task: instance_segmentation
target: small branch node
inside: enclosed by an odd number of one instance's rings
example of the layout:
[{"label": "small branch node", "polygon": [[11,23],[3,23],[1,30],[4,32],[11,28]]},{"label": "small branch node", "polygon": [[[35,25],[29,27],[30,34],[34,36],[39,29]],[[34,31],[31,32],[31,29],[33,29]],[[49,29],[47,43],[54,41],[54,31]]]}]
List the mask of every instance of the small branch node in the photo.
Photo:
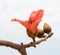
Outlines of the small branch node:
[{"label": "small branch node", "polygon": [[20,44],[23,45],[23,43]]}]

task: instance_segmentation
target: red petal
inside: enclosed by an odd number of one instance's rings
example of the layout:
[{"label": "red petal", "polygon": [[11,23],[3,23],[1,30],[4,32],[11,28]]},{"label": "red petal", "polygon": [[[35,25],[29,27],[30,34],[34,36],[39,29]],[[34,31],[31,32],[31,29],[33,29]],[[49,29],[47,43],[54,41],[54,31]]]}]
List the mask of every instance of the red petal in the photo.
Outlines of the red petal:
[{"label": "red petal", "polygon": [[38,19],[41,19],[43,15],[44,12],[45,11],[41,9],[37,11],[33,11],[30,16],[28,21],[34,21]]},{"label": "red petal", "polygon": [[31,21],[35,20],[37,12],[35,11],[33,11],[30,15],[29,20],[27,21]]},{"label": "red petal", "polygon": [[10,21],[17,21],[17,19],[15,18]]},{"label": "red petal", "polygon": [[43,10],[38,10],[37,13],[35,20],[36,19],[31,25],[31,30],[34,34],[36,31],[37,27],[39,23],[39,21],[40,23],[44,12]]},{"label": "red petal", "polygon": [[30,24],[27,22],[26,22],[15,18],[11,20],[11,21],[15,21],[18,22],[23,25],[28,29],[30,28]]},{"label": "red petal", "polygon": [[31,24],[31,30],[34,34],[35,33],[38,25],[40,21],[38,18],[36,21]]},{"label": "red petal", "polygon": [[39,19],[41,20],[44,13],[44,10],[41,9],[37,11],[36,20]]}]

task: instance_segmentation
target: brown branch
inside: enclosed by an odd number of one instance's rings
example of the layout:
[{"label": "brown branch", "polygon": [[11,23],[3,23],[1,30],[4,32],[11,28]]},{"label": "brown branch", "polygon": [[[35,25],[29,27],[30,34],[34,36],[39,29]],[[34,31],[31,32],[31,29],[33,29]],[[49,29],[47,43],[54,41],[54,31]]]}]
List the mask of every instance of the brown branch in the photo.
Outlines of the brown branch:
[{"label": "brown branch", "polygon": [[[0,40],[0,46],[4,46],[9,47],[16,49],[17,49],[21,46],[19,45],[18,44],[7,41],[3,40]],[[18,47],[17,48],[17,46],[18,46]]]},{"label": "brown branch", "polygon": [[24,45],[20,44],[22,45],[14,43],[13,43],[9,41],[0,40],[0,46],[4,46],[12,48],[18,50],[20,54],[21,53],[23,55],[27,55],[26,51],[24,47]]},{"label": "brown branch", "polygon": [[20,54],[21,53],[23,55],[27,55],[26,48],[30,47],[34,47],[35,45],[39,44],[44,41],[45,41],[53,35],[53,33],[49,33],[48,36],[47,36],[44,38],[36,42],[34,42],[27,44],[22,44],[24,43],[19,44],[13,43],[8,41],[0,40],[0,46],[4,46],[12,48],[18,50]]}]

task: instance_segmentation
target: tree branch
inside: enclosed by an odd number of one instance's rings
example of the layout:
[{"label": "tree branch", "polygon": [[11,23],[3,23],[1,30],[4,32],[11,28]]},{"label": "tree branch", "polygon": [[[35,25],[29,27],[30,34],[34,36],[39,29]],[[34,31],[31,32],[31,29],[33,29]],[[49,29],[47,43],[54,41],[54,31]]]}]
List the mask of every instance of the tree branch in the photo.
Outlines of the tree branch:
[{"label": "tree branch", "polygon": [[45,41],[53,35],[53,33],[49,33],[46,37],[36,42],[29,43],[27,44],[22,44],[24,43],[19,44],[13,43],[8,41],[0,40],[0,46],[4,46],[12,48],[18,50],[20,54],[21,53],[23,55],[27,55],[26,48],[33,47],[38,44],[39,44],[44,41]]},{"label": "tree branch", "polygon": [[[7,41],[3,40],[0,40],[0,46],[4,46],[16,49],[17,49],[21,46],[18,44]],[[17,46],[18,46],[18,47],[17,48]]]}]

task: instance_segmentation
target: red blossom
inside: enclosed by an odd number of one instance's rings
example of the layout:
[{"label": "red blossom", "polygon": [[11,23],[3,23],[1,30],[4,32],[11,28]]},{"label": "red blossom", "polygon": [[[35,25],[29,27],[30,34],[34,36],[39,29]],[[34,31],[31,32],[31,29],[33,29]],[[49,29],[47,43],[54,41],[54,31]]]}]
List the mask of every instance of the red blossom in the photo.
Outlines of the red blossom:
[{"label": "red blossom", "polygon": [[33,33],[35,33],[37,29],[37,27],[39,23],[40,22],[41,22],[43,14],[44,14],[44,10],[41,9],[37,11],[33,11],[30,15],[29,20],[27,21],[20,20],[15,18],[10,21],[15,21],[20,23],[21,24],[25,26],[25,28],[26,28],[32,32]]}]

